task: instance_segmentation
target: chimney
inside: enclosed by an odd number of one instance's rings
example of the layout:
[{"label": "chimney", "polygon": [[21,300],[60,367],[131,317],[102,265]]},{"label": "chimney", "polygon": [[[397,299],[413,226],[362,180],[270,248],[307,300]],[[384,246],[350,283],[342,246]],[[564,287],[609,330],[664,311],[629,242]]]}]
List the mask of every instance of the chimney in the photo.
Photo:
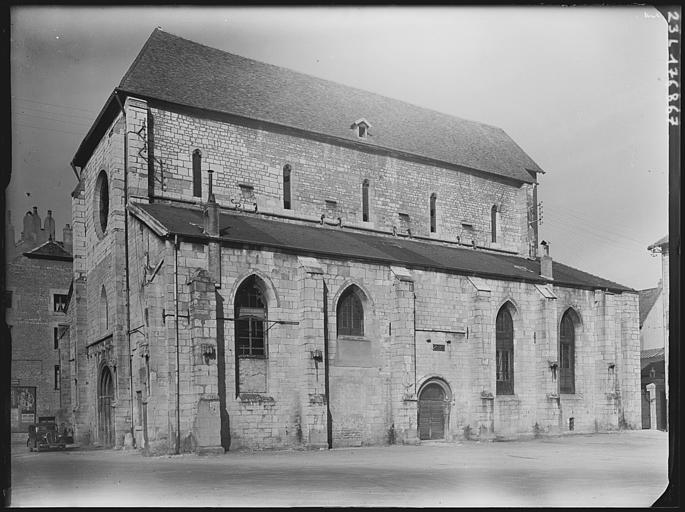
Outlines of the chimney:
[{"label": "chimney", "polygon": [[47,216],[44,222],[44,230],[50,240],[55,240],[55,222],[52,216],[52,210],[47,210]]},{"label": "chimney", "polygon": [[33,215],[31,211],[27,211],[23,219],[23,229],[21,238],[23,242],[24,248],[23,250],[30,250],[35,244],[36,239],[36,235],[34,230],[34,226]]},{"label": "chimney", "polygon": [[543,240],[540,245],[542,245],[544,249],[544,253],[541,257],[540,262],[540,273],[543,278],[553,279],[552,259],[549,255],[549,243]]},{"label": "chimney", "polygon": [[63,245],[65,250],[72,254],[73,251],[73,235],[72,230],[68,222],[63,229]]},{"label": "chimney", "polygon": [[209,180],[208,200],[205,224],[205,232],[211,236],[219,236],[219,209],[214,196],[212,188],[213,182],[213,171],[211,169],[207,171],[209,175]]}]

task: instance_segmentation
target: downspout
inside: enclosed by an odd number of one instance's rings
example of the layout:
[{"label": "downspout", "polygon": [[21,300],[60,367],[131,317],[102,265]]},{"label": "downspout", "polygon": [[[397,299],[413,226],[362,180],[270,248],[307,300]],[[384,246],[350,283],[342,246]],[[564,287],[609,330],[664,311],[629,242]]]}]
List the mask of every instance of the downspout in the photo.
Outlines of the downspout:
[{"label": "downspout", "polygon": [[332,417],[330,407],[329,376],[329,350],[328,327],[328,307],[327,303],[328,299],[328,290],[325,281],[323,281],[323,323],[324,345],[324,388],[326,404],[327,424],[327,440],[328,448],[332,450]]},{"label": "downspout", "polygon": [[134,415],[133,402],[134,404],[133,389],[132,358],[131,341],[130,297],[129,247],[128,226],[128,167],[127,163],[128,153],[128,140],[127,119],[124,107],[119,97],[117,88],[113,93],[120,107],[124,122],[124,211],[125,263],[126,289],[126,311],[128,355],[130,388],[130,433],[135,447],[134,422]]},{"label": "downspout", "polygon": [[179,366],[180,362],[179,353],[179,347],[178,296],[178,235],[174,235],[174,304],[175,310],[174,317],[175,327],[176,357],[176,431],[175,454],[180,454],[180,370]]},{"label": "downspout", "polygon": [[414,371],[414,394],[417,395],[417,355],[416,332],[416,293],[412,291],[413,297],[413,343],[414,355],[413,359]]}]

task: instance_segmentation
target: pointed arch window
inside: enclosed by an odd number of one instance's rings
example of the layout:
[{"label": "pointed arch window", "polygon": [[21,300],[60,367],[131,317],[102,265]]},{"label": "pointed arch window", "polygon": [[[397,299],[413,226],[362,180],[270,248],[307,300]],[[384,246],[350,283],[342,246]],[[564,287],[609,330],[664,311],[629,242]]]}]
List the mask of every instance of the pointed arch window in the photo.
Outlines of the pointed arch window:
[{"label": "pointed arch window", "polygon": [[100,301],[100,309],[99,313],[100,319],[101,333],[104,333],[108,331],[110,326],[109,315],[109,311],[108,300],[106,290],[103,284],[101,288]]},{"label": "pointed arch window", "polygon": [[354,286],[351,286],[342,294],[338,302],[337,310],[336,314],[337,318],[337,331],[338,335],[364,336],[364,313],[362,301],[360,296],[361,292]]},{"label": "pointed arch window", "polygon": [[513,340],[514,336],[513,321],[510,313],[505,305],[500,310],[496,319],[496,395],[503,395],[514,394],[514,351]]},{"label": "pointed arch window", "polygon": [[291,167],[288,163],[283,168],[283,205],[284,209],[291,209]]},{"label": "pointed arch window", "polygon": [[202,158],[202,154],[199,149],[195,149],[192,154],[192,165],[193,187],[193,197],[201,197],[202,193],[201,166]]},{"label": "pointed arch window", "polygon": [[575,393],[575,327],[571,311],[567,310],[562,319],[560,327],[559,367],[559,379],[560,393],[571,394]]},{"label": "pointed arch window", "polygon": [[362,218],[363,222],[369,222],[369,180],[365,179],[362,184]]},{"label": "pointed arch window", "polygon": [[491,242],[496,244],[497,240],[497,228],[498,230],[497,224],[498,212],[497,205],[493,205],[491,209]]},{"label": "pointed arch window", "polygon": [[430,197],[430,232],[435,234],[436,230],[436,201],[437,197],[434,192]]},{"label": "pointed arch window", "polygon": [[235,303],[235,329],[236,351],[239,357],[248,357],[252,356],[261,357],[266,357],[266,345],[265,326],[267,315],[267,303],[260,280],[255,276],[251,276],[241,284],[236,294]]}]

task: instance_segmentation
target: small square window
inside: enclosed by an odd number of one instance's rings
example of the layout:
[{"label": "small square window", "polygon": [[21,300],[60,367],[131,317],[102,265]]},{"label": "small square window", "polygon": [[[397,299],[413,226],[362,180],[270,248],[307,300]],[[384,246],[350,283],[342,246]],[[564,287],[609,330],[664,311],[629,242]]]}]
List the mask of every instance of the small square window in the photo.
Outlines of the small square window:
[{"label": "small square window", "polygon": [[65,313],[67,308],[67,300],[68,296],[64,294],[53,294],[53,311],[56,312]]}]

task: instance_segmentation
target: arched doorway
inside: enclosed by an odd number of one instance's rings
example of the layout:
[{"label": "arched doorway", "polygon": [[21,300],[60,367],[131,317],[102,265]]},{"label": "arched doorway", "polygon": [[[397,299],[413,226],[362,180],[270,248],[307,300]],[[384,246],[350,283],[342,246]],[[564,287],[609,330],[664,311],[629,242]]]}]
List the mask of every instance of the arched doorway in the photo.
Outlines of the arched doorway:
[{"label": "arched doorway", "polygon": [[112,402],[114,398],[114,389],[112,375],[108,366],[104,365],[101,371],[98,388],[98,425],[99,441],[105,446],[109,447],[114,445],[114,426],[112,414]]},{"label": "arched doorway", "polygon": [[419,393],[418,408],[418,428],[420,440],[433,440],[445,438],[445,427],[446,427],[449,398],[448,393],[444,385],[435,381],[431,381],[423,386]]}]

